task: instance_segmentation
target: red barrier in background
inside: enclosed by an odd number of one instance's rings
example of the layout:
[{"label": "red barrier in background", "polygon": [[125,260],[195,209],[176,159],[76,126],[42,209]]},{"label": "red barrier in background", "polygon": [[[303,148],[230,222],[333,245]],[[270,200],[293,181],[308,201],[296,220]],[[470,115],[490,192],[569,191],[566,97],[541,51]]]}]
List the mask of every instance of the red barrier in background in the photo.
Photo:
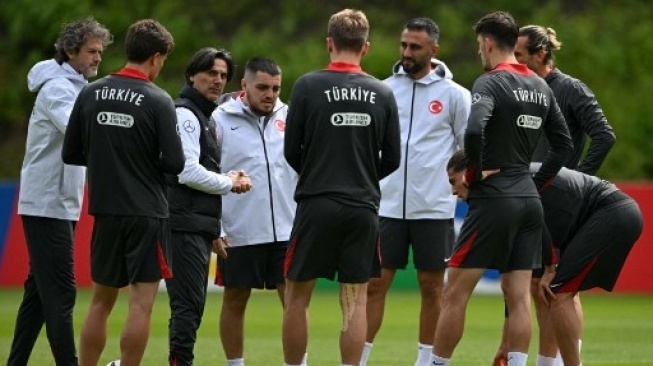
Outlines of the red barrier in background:
[{"label": "red barrier in background", "polygon": [[[642,211],[644,218],[644,231],[632,250],[615,287],[615,291],[638,293],[653,293],[653,270],[651,264],[653,257],[653,183],[623,183],[618,185],[621,189],[637,201]],[[16,214],[16,203],[14,203],[9,227],[0,266],[0,286],[9,286],[13,287],[22,286],[28,272],[28,255],[20,219]],[[81,219],[77,227],[75,239],[75,273],[77,281],[80,286],[90,286],[90,242],[92,230],[92,218],[87,212],[87,206],[85,202]],[[0,244],[0,250],[4,247]]]},{"label": "red barrier in background", "polygon": [[641,293],[646,292],[653,293],[653,270],[651,264],[653,257],[653,184],[649,183],[620,183],[616,185],[630,196],[637,201],[644,218],[644,229],[642,235],[632,249],[616,284],[614,291],[623,292],[637,292]]},{"label": "red barrier in background", "polygon": [[[11,221],[8,230],[4,247],[4,251],[0,265],[0,287],[13,287],[22,286],[26,278],[29,269],[28,265],[29,259],[27,247],[20,217],[16,214],[17,194],[12,210]],[[88,213],[86,199],[84,201],[82,214],[76,228],[74,244],[75,256],[75,277],[79,286],[90,287],[92,283],[90,273],[90,242],[92,233],[93,219]]]}]

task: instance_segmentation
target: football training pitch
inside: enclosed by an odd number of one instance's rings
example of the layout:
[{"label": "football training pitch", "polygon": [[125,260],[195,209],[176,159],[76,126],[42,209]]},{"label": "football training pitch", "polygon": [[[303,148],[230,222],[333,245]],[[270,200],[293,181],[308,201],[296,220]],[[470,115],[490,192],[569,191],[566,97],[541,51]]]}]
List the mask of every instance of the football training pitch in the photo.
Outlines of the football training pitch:
[{"label": "football training pitch", "polygon": [[[585,323],[583,339],[583,364],[591,366],[624,365],[632,366],[653,365],[653,296],[644,296],[592,293],[583,296]],[[384,323],[376,339],[368,365],[413,365],[416,353],[417,316],[419,307],[419,294],[415,291],[400,290],[389,292]],[[453,358],[452,365],[489,366],[499,342],[501,325],[503,320],[503,305],[500,297],[491,295],[473,295],[468,308],[465,332]],[[282,365],[281,324],[282,310],[275,292],[253,292],[247,311],[245,334],[245,359],[248,366]],[[337,291],[317,290],[313,297],[310,310],[310,333],[308,353],[309,366],[339,365],[338,334],[341,325]],[[199,331],[195,363],[199,365],[226,365],[218,333],[218,320],[222,295],[219,291],[209,294],[203,323]],[[159,292],[154,310],[151,335],[142,365],[162,366],[167,364],[167,326],[169,313],[167,293]],[[0,289],[0,364],[5,364],[11,344],[16,313],[22,296],[21,289]],[[98,365],[102,366],[119,357],[119,343],[120,327],[126,316],[126,293],[122,293],[110,319],[107,346]],[[41,366],[54,365],[45,334],[43,329],[32,354],[30,365]],[[83,290],[78,293],[74,318],[77,337],[88,306],[91,291]],[[535,325],[528,365],[535,365],[537,341]]]}]

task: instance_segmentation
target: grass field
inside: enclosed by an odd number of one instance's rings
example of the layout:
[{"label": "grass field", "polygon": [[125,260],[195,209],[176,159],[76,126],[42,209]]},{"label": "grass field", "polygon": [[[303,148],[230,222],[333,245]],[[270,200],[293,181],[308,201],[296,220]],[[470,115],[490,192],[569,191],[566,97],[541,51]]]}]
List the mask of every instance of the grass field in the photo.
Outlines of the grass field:
[{"label": "grass field", "polygon": [[[621,365],[653,365],[653,296],[637,296],[589,294],[583,297],[586,323],[583,339],[583,357],[585,366]],[[417,293],[406,291],[390,292],[384,325],[377,337],[369,365],[413,365],[416,350],[416,327],[419,298]],[[454,355],[454,365],[489,366],[499,340],[503,311],[502,301],[498,296],[476,295],[470,302],[464,336]],[[283,365],[280,334],[282,313],[276,294],[256,291],[251,298],[246,321],[246,360],[248,366]],[[338,332],[340,321],[337,293],[323,290],[314,295],[310,311],[311,320],[308,358],[310,366],[339,365]],[[218,335],[218,318],[222,293],[210,293],[196,349],[196,362],[197,366],[226,364]],[[154,310],[152,332],[142,365],[167,365],[167,325],[169,314],[166,292],[161,292]],[[22,296],[22,291],[2,289],[0,293],[0,364],[5,364],[11,343],[16,312]],[[126,294],[122,294],[110,320],[110,335],[100,366],[119,356],[118,344],[121,325],[126,315]],[[43,330],[33,352],[30,365],[41,366],[54,365]],[[78,295],[75,317],[76,333],[80,328],[88,305],[90,293],[82,290]],[[537,339],[534,335],[531,344],[531,355],[528,365],[534,365]]]}]

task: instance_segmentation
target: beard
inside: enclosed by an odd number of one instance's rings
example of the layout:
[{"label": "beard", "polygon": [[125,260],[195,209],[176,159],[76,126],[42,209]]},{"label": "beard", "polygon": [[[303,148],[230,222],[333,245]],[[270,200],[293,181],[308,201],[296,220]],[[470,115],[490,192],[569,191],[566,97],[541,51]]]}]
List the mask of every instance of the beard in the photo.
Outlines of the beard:
[{"label": "beard", "polygon": [[428,65],[425,63],[420,63],[416,61],[413,59],[402,59],[401,65],[402,65],[403,70],[407,73],[412,75],[418,73],[426,67]]},{"label": "beard", "polygon": [[84,77],[87,79],[93,78],[93,77],[97,76],[98,72],[98,67],[96,66],[92,67],[90,67],[86,69],[83,73]]}]

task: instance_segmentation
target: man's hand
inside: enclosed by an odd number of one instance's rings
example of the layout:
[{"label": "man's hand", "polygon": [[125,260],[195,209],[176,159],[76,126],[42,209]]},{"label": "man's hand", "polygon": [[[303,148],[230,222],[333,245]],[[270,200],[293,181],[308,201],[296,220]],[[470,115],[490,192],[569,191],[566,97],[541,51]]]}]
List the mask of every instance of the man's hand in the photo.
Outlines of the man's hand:
[{"label": "man's hand", "polygon": [[500,172],[500,169],[493,169],[491,170],[483,170],[481,173],[482,177],[482,181],[483,180],[491,176]]},{"label": "man's hand", "polygon": [[539,286],[538,296],[543,303],[547,306],[549,306],[551,301],[555,301],[556,297],[552,290],[551,291],[550,285],[555,276],[556,272],[554,264],[546,267],[546,269],[540,281]]},{"label": "man's hand", "polygon": [[221,237],[213,240],[212,244],[212,248],[213,252],[217,254],[220,258],[226,259],[227,257],[227,252],[225,248],[229,246],[228,239],[225,235],[225,237]]},{"label": "man's hand", "polygon": [[232,171],[227,174],[232,181],[232,187],[231,191],[238,194],[244,193],[249,191],[252,187],[251,180],[249,176],[245,172],[241,170],[242,171]]}]

